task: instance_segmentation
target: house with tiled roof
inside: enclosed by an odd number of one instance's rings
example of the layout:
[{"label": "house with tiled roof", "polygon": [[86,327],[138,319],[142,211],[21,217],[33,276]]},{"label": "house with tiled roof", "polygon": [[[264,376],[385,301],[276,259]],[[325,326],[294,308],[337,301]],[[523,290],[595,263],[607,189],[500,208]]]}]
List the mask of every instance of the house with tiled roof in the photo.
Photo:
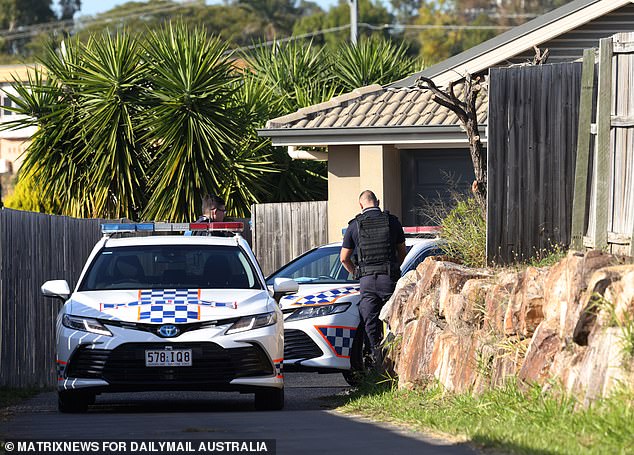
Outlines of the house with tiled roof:
[{"label": "house with tiled roof", "polygon": [[[342,227],[358,212],[357,195],[364,189],[373,189],[386,209],[400,217],[404,225],[417,225],[430,223],[424,212],[424,199],[447,198],[451,189],[467,189],[474,178],[466,134],[452,112],[434,102],[430,91],[415,87],[419,76],[430,77],[437,85],[446,87],[450,82],[459,82],[465,73],[486,76],[491,67],[526,63],[533,59],[535,47],[549,50],[549,63],[572,61],[581,58],[584,49],[598,47],[599,39],[621,32],[634,31],[634,2],[630,0],[575,0],[565,5],[429,68],[387,86],[371,85],[334,98],[327,102],[301,109],[288,115],[270,120],[258,134],[271,138],[274,146],[289,146],[290,150],[319,146],[327,148],[328,172],[328,230],[330,240],[340,240]],[[483,91],[476,109],[483,143],[487,144],[488,95]]]}]

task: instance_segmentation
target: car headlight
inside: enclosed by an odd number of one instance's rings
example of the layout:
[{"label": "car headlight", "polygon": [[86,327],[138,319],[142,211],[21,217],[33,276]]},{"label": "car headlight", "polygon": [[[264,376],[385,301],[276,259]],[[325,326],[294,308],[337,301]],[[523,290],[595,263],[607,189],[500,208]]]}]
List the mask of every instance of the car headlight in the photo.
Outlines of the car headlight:
[{"label": "car headlight", "polygon": [[345,312],[350,307],[350,303],[343,303],[341,304],[337,304],[314,306],[306,306],[298,309],[288,316],[285,320],[287,321],[291,321],[324,316]]},{"label": "car headlight", "polygon": [[273,325],[277,322],[277,314],[273,312],[242,317],[232,324],[226,332],[226,334],[236,333]]},{"label": "car headlight", "polygon": [[112,334],[102,323],[95,319],[91,318],[86,318],[65,314],[62,319],[62,324],[67,328],[99,334],[99,335],[112,336]]}]

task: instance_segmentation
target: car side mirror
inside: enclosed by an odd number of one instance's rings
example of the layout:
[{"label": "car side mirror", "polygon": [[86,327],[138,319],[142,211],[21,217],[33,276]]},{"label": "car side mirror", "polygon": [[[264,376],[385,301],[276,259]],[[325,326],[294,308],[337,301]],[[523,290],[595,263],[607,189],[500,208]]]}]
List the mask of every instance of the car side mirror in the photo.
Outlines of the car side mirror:
[{"label": "car side mirror", "polygon": [[71,292],[68,284],[66,280],[51,280],[44,283],[41,287],[41,291],[42,295],[46,297],[59,298],[63,300],[67,300],[70,296]]},{"label": "car side mirror", "polygon": [[295,280],[287,278],[275,278],[273,282],[273,290],[275,294],[285,294],[294,293],[299,291],[299,284]]}]

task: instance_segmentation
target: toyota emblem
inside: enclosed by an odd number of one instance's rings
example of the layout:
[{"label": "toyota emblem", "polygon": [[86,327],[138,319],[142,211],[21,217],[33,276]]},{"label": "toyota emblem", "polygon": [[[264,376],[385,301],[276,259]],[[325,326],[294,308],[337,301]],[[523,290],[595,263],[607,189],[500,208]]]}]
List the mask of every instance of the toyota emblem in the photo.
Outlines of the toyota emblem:
[{"label": "toyota emblem", "polygon": [[179,330],[176,326],[172,325],[162,325],[158,330],[158,334],[163,337],[174,337],[178,335],[179,334]]}]

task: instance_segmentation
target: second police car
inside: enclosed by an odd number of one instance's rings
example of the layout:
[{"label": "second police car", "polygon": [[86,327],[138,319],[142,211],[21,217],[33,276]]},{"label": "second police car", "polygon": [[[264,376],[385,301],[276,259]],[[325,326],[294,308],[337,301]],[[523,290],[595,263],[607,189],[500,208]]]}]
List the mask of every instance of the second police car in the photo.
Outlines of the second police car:
[{"label": "second police car", "polygon": [[166,223],[104,225],[105,236],[95,245],[73,291],[64,280],[47,281],[42,287],[43,295],[65,299],[57,321],[57,357],[59,409],[63,412],[83,412],[94,402],[96,395],[105,392],[169,390],[212,390],[254,393],[256,409],[282,409],[284,402],[284,383],[282,374],[283,342],[282,314],[276,301],[271,297],[258,264],[246,241],[239,235],[232,237],[157,235],[114,238],[117,232],[144,231],[151,233],[195,229],[240,229],[241,223],[213,223],[174,225]]},{"label": "second police car", "polygon": [[[357,305],[360,299],[359,284],[343,267],[340,261],[341,241],[314,248],[293,260],[267,278],[267,285],[292,291],[284,295],[277,295],[284,315],[284,367],[286,371],[341,372],[349,383],[354,384],[357,379],[354,371],[363,369],[364,331],[360,330],[360,317]],[[442,254],[440,240],[436,238],[406,238],[408,253],[401,267],[402,274],[412,270],[428,256]],[[437,230],[412,228],[412,233],[433,233]]]}]

